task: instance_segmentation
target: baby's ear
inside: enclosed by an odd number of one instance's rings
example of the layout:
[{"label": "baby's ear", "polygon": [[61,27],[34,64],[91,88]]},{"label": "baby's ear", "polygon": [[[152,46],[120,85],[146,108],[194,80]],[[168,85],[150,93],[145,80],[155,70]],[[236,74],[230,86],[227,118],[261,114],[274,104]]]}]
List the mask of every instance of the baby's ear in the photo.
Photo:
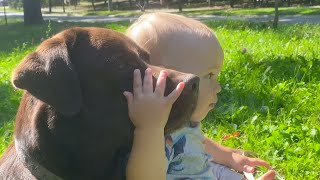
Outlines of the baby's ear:
[{"label": "baby's ear", "polygon": [[59,112],[65,115],[72,115],[79,112],[82,102],[80,84],[74,67],[69,58],[67,47],[63,42],[58,42],[51,46],[42,43],[37,51],[26,56],[14,71],[12,78],[12,82],[15,87],[26,90],[35,97],[53,107]]}]

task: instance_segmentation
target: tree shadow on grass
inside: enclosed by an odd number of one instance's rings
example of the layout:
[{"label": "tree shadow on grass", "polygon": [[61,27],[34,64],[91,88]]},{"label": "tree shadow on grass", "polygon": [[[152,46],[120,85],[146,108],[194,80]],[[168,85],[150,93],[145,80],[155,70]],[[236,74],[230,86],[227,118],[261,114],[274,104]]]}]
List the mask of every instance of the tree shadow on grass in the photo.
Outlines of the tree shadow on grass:
[{"label": "tree shadow on grass", "polygon": [[253,65],[254,68],[258,68],[265,69],[269,68],[269,72],[268,76],[277,82],[285,81],[294,78],[298,82],[302,81],[306,83],[308,83],[311,79],[315,79],[319,82],[320,68],[320,59],[315,58],[307,59],[306,57],[302,56],[291,57],[289,56],[279,56],[281,57],[272,58],[268,58]]},{"label": "tree shadow on grass", "polygon": [[[0,40],[1,38],[0,47],[0,53],[6,53],[11,52],[14,48],[21,47],[25,43],[32,46],[36,46],[44,40],[61,31],[68,28],[77,26],[84,27],[97,27],[112,28],[110,29],[121,27],[126,27],[130,24],[128,22],[112,23],[99,22],[97,23],[73,22],[63,22],[61,23],[53,21],[46,21],[42,24],[39,25],[25,26],[23,22],[19,21],[9,22],[9,25],[0,25]],[[119,30],[123,31],[123,28]],[[115,29],[118,30],[120,29]]]}]

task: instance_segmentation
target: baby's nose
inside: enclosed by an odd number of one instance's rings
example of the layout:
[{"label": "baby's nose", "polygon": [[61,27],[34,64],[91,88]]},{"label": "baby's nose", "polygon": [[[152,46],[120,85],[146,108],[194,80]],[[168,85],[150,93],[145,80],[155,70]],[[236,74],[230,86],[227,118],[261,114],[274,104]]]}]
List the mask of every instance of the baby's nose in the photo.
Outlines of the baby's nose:
[{"label": "baby's nose", "polygon": [[219,83],[217,82],[214,89],[215,92],[218,93],[221,91],[221,87]]}]

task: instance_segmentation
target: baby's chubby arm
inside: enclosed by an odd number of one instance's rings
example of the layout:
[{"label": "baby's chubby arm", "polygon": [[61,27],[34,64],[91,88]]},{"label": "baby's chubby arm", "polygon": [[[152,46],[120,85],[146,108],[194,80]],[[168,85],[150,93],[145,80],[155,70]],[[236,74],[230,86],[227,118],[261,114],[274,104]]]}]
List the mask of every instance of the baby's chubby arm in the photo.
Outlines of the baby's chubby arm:
[{"label": "baby's chubby arm", "polygon": [[142,83],[140,70],[134,70],[133,94],[130,92],[123,92],[128,102],[129,116],[135,127],[133,145],[128,162],[126,170],[126,176],[128,180],[166,180],[167,161],[165,155],[164,128],[166,124],[173,104],[180,95],[184,87],[184,83],[179,83],[175,90],[165,98],[164,95],[167,73],[161,70],[154,92],[153,89],[152,74],[151,69],[147,68],[145,72],[145,76]]},{"label": "baby's chubby arm", "polygon": [[212,155],[214,163],[218,163],[227,166],[238,171],[243,172],[253,173],[254,171],[254,167],[259,166],[263,166],[270,170],[258,179],[264,180],[267,179],[274,179],[275,175],[275,173],[272,169],[272,168],[266,161],[256,158],[252,158],[241,155],[242,151],[241,150],[233,149],[224,146],[219,144],[216,142],[206,137],[204,141],[205,149],[208,154]]}]

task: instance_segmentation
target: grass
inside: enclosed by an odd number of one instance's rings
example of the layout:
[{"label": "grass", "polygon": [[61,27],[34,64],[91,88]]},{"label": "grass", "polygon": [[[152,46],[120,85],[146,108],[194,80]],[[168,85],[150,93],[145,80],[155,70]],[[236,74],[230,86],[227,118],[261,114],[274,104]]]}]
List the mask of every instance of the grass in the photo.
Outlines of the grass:
[{"label": "grass", "polygon": [[[225,55],[225,63],[219,78],[223,90],[219,95],[219,101],[214,111],[209,113],[208,117],[203,122],[203,129],[208,136],[223,144],[231,147],[240,148],[256,152],[264,159],[271,163],[274,168],[287,179],[319,179],[320,165],[320,65],[320,25],[282,25],[275,31],[266,24],[258,23],[250,23],[238,21],[208,21],[207,24],[214,29],[224,49]],[[10,74],[12,70],[23,57],[34,49],[36,45],[40,43],[42,38],[46,38],[67,27],[78,25],[83,26],[109,27],[122,32],[128,27],[129,23],[106,24],[102,23],[47,23],[39,26],[25,27],[19,22],[11,22],[8,26],[0,25],[0,55],[0,155],[4,150],[12,138],[13,120],[22,92],[13,89],[10,82]],[[240,136],[225,139],[227,135],[235,132],[241,132]]]}]

